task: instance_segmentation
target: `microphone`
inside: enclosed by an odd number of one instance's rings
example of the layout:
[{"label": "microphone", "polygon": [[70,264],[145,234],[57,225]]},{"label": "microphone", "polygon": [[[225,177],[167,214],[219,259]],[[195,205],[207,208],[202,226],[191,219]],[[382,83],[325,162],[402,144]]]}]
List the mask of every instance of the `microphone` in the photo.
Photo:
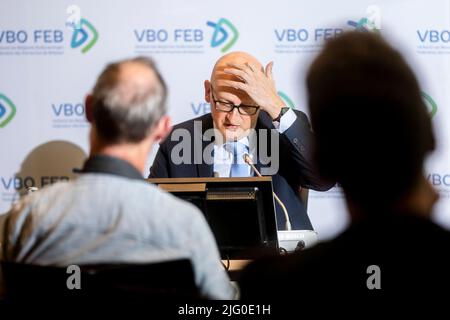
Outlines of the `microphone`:
[{"label": "microphone", "polygon": [[[292,230],[290,221],[287,209],[283,203],[275,193],[273,191],[273,195],[275,199],[278,203],[282,209],[285,217],[285,229],[289,231]],[[246,152],[243,156],[245,163],[247,163],[254,171],[259,177],[263,177],[260,173],[256,168],[253,163],[252,159],[250,157]]]}]

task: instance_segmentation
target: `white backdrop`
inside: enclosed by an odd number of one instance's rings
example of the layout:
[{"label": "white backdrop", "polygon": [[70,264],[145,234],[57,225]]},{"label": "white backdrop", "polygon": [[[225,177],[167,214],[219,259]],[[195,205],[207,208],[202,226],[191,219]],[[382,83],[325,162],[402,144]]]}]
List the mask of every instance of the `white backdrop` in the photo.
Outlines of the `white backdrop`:
[{"label": "white backdrop", "polygon": [[[374,32],[381,28],[381,33],[406,55],[418,75],[427,104],[433,117],[439,148],[427,163],[427,176],[442,196],[435,210],[435,219],[444,226],[450,227],[450,143],[448,139],[450,127],[450,95],[447,94],[450,82],[450,0],[403,0],[369,1],[363,0],[323,1],[265,1],[147,0],[99,1],[77,0],[72,1],[43,0],[39,1],[1,0],[0,5],[0,142],[1,147],[0,186],[0,212],[6,212],[26,186],[40,186],[75,176],[70,169],[80,166],[88,151],[88,126],[84,119],[84,96],[92,87],[101,69],[110,61],[138,55],[150,55],[155,59],[169,86],[169,109],[175,123],[209,112],[209,105],[204,102],[203,81],[208,78],[215,60],[226,51],[242,50],[250,52],[264,63],[274,60],[274,73],[278,89],[288,104],[307,113],[304,83],[304,75],[311,60],[320,49],[324,38],[331,37],[345,29],[364,29]],[[325,193],[310,192],[309,215],[322,240],[334,236],[346,226],[347,218],[340,188],[336,187]],[[150,166],[156,149],[148,160]],[[373,197],[382,197],[381,191]]]}]

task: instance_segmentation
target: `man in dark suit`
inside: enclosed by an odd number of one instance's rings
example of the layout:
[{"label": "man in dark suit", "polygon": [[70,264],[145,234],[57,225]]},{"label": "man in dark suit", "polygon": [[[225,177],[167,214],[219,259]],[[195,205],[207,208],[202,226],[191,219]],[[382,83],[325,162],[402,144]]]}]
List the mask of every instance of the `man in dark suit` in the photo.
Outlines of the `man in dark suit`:
[{"label": "man in dark suit", "polygon": [[450,233],[433,223],[430,218],[437,195],[424,176],[423,169],[424,158],[435,146],[430,117],[423,102],[416,78],[404,59],[378,35],[358,32],[351,32],[329,41],[309,70],[307,81],[311,122],[316,134],[315,158],[320,173],[329,179],[336,180],[343,188],[351,221],[350,227],[335,239],[290,256],[269,258],[252,263],[243,273],[240,283],[243,298],[284,299],[325,303],[345,300],[349,305],[362,298],[377,304],[385,298],[412,297],[421,301],[433,295],[438,295],[450,286],[450,263],[446,256],[450,246]]},{"label": "man in dark suit", "polygon": [[[272,74],[272,61],[265,68],[252,56],[243,52],[233,52],[220,58],[215,65],[210,80],[204,82],[206,101],[211,104],[211,113],[182,123],[174,127],[172,133],[161,145],[150,171],[150,178],[185,177],[238,177],[253,176],[254,172],[243,160],[243,155],[248,154],[262,174],[272,176],[274,191],[286,206],[293,229],[313,230],[313,228],[298,193],[300,187],[316,190],[328,190],[333,184],[319,179],[310,158],[310,153],[313,136],[307,117],[304,113],[286,107],[277,93]],[[277,224],[279,229],[283,229],[285,219],[280,206],[276,202]]]}]

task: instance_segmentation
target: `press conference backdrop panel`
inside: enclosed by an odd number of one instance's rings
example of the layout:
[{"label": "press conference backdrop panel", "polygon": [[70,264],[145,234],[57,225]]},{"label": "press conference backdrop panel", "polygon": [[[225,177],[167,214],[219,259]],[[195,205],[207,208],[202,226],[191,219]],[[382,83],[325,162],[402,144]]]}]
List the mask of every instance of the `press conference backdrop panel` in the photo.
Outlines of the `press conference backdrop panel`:
[{"label": "press conference backdrop panel", "polygon": [[[307,113],[304,76],[311,60],[322,47],[324,39],[332,37],[344,30],[363,29],[369,32],[380,32],[404,53],[418,75],[423,93],[423,98],[429,109],[438,139],[438,151],[427,161],[426,174],[441,196],[433,217],[442,225],[450,228],[450,119],[450,0],[390,0],[380,1],[354,0],[288,1],[235,0],[221,1],[183,0],[71,1],[43,0],[39,1],[1,0],[0,5],[0,144],[1,148],[0,185],[0,212],[6,212],[28,185],[39,187],[76,176],[70,169],[80,166],[88,152],[88,124],[85,120],[84,97],[92,87],[99,73],[108,61],[141,55],[150,55],[155,59],[169,85],[169,112],[175,123],[209,112],[210,106],[204,100],[203,81],[209,78],[212,66],[217,58],[226,52],[241,50],[250,52],[264,63],[274,60],[274,75],[279,93],[288,105]],[[322,239],[333,237],[348,224],[341,187],[337,186],[325,193],[309,192],[309,213],[314,226]],[[155,149],[148,160],[149,166],[155,154]],[[396,180],[395,175],[385,182]]]}]

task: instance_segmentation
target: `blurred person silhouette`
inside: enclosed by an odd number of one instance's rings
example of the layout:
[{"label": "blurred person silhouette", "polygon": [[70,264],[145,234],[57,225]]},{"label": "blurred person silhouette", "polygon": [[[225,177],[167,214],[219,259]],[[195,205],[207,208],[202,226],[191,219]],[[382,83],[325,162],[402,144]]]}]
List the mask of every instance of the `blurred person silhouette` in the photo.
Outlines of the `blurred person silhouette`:
[{"label": "blurred person silhouette", "polygon": [[313,155],[323,178],[338,182],[343,189],[351,222],[348,228],[334,239],[290,256],[270,257],[252,263],[244,270],[240,282],[242,298],[285,299],[304,301],[345,300],[350,294],[353,298],[394,297],[398,293],[413,295],[420,299],[439,292],[450,284],[450,265],[446,256],[450,245],[450,233],[431,221],[431,213],[438,196],[426,179],[423,168],[425,157],[436,147],[430,117],[424,104],[416,77],[399,52],[392,48],[380,35],[360,32],[348,32],[326,43],[323,50],[313,62],[307,74],[307,86],[312,127],[317,137]]}]

